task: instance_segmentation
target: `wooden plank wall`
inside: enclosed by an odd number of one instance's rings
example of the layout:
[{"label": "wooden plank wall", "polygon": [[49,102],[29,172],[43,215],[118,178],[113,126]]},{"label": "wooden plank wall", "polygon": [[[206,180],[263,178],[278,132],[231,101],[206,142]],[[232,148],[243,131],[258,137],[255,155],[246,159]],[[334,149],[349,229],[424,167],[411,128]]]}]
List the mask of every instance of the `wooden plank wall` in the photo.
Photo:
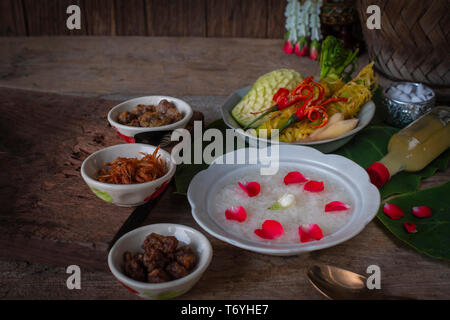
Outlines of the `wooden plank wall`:
[{"label": "wooden plank wall", "polygon": [[[0,0],[0,36],[42,36],[75,35],[162,36],[231,37],[278,38],[284,37],[284,9],[286,4],[286,0]],[[72,4],[76,4],[80,6],[82,13],[82,29],[70,31],[66,27],[66,8]]]}]

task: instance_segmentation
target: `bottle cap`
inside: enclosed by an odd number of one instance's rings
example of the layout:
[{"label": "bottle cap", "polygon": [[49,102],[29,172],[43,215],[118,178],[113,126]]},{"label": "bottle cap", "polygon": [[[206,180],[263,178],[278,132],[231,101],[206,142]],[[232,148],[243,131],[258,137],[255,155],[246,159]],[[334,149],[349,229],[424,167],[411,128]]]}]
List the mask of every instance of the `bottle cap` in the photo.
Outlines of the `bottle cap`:
[{"label": "bottle cap", "polygon": [[367,169],[370,179],[373,184],[379,188],[385,184],[390,178],[390,174],[388,170],[385,165],[379,162],[374,162],[376,163],[371,164]]}]

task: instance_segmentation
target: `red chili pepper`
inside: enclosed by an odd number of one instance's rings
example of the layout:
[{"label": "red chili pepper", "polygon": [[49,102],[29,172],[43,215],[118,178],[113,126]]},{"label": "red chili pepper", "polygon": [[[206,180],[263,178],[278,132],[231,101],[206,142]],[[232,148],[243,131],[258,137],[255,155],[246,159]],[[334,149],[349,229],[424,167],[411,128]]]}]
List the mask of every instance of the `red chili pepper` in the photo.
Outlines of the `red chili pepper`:
[{"label": "red chili pepper", "polygon": [[273,97],[273,101],[277,102],[280,98],[281,97],[287,97],[289,94],[290,93],[288,89],[283,88],[279,88],[278,90]]},{"label": "red chili pepper", "polygon": [[[268,109],[264,110],[260,112],[252,113],[254,114],[263,112],[262,114],[256,118],[242,129],[246,130],[250,127],[256,122],[268,114],[276,111],[284,109],[302,100],[306,100],[308,101],[312,98],[314,93],[312,87],[308,84],[312,79],[312,77],[309,77],[302,82],[294,89],[290,93],[288,89],[282,88],[278,89],[278,90],[273,97],[274,105]],[[306,89],[307,93],[303,94]]]}]

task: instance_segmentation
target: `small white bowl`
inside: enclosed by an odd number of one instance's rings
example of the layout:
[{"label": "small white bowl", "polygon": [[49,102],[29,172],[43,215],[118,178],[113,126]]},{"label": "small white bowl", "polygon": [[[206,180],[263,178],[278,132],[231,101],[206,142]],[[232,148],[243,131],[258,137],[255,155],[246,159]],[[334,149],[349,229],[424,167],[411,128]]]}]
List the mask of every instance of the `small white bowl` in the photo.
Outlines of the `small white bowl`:
[{"label": "small white bowl", "polygon": [[[134,230],[126,234],[119,239],[110,250],[108,257],[108,264],[111,271],[120,283],[131,292],[141,297],[149,299],[170,299],[182,295],[192,288],[199,280],[211,262],[213,250],[209,241],[202,233],[188,226],[166,223],[168,224],[154,224],[145,226]],[[143,252],[141,246],[147,236],[153,232],[166,236],[174,236],[179,240],[180,244],[190,246],[196,253],[198,257],[198,262],[194,269],[185,277],[175,280],[162,283],[149,283],[137,281],[130,278],[123,273],[123,255],[127,250],[133,254],[137,252]]]},{"label": "small white bowl", "polygon": [[[117,105],[110,110],[107,117],[110,124],[127,143],[134,142],[134,136],[139,133],[155,131],[174,130],[180,128],[184,128],[192,117],[193,111],[189,104],[180,99],[168,96],[145,96],[143,97],[135,98],[123,102]],[[130,111],[139,104],[148,105],[158,105],[161,100],[165,99],[173,103],[183,116],[183,117],[180,121],[167,125],[155,127],[137,127],[124,125],[117,122],[118,115],[124,111]]]},{"label": "small white bowl", "polygon": [[101,168],[105,168],[104,163],[114,161],[117,157],[140,158],[143,156],[140,152],[151,154],[157,148],[154,146],[136,143],[137,144],[121,144],[102,149],[92,154],[85,159],[81,167],[81,174],[84,180],[90,188],[98,197],[107,202],[113,203],[119,206],[128,207],[141,205],[160,194],[168,184],[172,178],[176,170],[176,165],[168,152],[160,149],[158,152],[164,160],[168,168],[168,172],[163,176],[153,181],[141,183],[124,185],[103,183],[96,180],[98,172]]}]

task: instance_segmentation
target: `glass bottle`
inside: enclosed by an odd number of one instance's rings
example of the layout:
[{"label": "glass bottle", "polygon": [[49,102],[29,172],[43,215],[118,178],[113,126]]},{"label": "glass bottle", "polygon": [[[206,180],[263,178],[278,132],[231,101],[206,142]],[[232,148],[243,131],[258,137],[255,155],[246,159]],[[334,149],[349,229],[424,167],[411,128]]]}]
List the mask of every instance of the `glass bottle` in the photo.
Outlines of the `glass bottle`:
[{"label": "glass bottle", "polygon": [[372,164],[367,170],[372,183],[378,187],[384,185],[392,176],[401,171],[413,172],[421,170],[442,153],[450,147],[450,127],[448,124],[450,121],[450,107],[441,106],[434,108],[423,116],[392,136],[389,142],[387,155],[379,161]]}]

